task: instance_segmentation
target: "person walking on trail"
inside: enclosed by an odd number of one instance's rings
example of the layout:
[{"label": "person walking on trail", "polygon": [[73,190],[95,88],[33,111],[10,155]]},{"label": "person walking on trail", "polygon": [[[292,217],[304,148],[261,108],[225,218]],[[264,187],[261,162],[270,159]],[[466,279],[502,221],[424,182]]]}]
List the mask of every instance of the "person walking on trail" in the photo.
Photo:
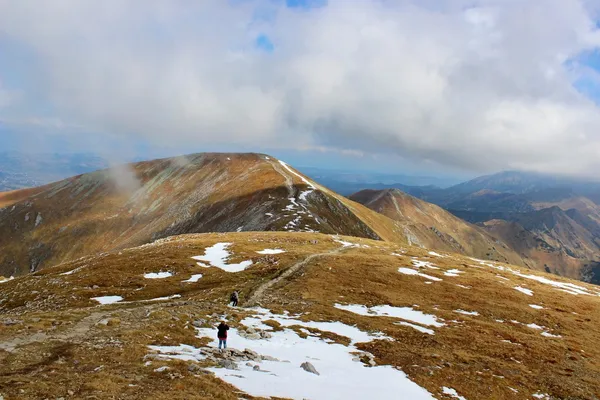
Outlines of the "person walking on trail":
[{"label": "person walking on trail", "polygon": [[239,295],[237,291],[235,291],[231,294],[230,299],[231,302],[233,307],[237,307],[239,299]]},{"label": "person walking on trail", "polygon": [[217,336],[219,340],[219,349],[223,348],[227,350],[227,336],[228,338],[227,331],[229,330],[229,326],[224,322],[223,320],[217,328],[218,330],[218,334]]}]

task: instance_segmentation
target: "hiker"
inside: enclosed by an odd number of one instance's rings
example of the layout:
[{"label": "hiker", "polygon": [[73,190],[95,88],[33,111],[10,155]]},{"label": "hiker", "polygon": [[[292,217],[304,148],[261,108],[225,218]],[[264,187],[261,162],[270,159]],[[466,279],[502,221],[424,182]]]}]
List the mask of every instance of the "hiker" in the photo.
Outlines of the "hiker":
[{"label": "hiker", "polygon": [[222,321],[217,328],[218,330],[218,334],[217,336],[219,340],[219,349],[223,348],[227,350],[227,331],[229,330],[229,326],[224,322],[226,321]]},{"label": "hiker", "polygon": [[233,307],[236,307],[238,304],[239,299],[239,295],[237,291],[235,291],[231,294],[230,299],[231,302]]}]

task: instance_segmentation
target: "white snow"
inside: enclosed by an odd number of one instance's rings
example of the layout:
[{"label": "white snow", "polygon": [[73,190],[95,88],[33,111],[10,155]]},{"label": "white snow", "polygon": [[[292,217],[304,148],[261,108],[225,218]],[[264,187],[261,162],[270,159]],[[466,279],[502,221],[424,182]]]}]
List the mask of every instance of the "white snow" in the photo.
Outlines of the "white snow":
[{"label": "white snow", "polygon": [[452,270],[448,270],[443,274],[446,276],[454,277],[458,277],[459,275],[460,274],[465,272],[457,269],[450,269]]},{"label": "white snow", "polygon": [[301,175],[296,172],[291,168],[284,162],[280,160],[279,159],[279,163],[291,173],[298,177],[309,187],[314,190],[318,189],[309,181]]},{"label": "white snow", "polygon": [[427,328],[414,324],[402,321],[402,322],[397,323],[397,325],[409,326],[419,331],[430,335],[434,335],[435,334],[434,330]]},{"label": "white snow", "polygon": [[177,294],[169,296],[157,298],[146,300],[142,300],[142,302],[150,302],[159,301],[170,300],[174,299],[181,298],[181,295]]},{"label": "white snow", "polygon": [[457,391],[454,389],[446,387],[443,387],[443,393],[448,395],[454,398],[461,400],[465,400],[467,399],[462,396],[458,395]]},{"label": "white snow", "polygon": [[550,333],[546,331],[545,331],[540,334],[543,336],[553,338],[560,338],[563,336],[557,335],[555,335]]},{"label": "white snow", "polygon": [[529,296],[533,296],[533,291],[529,289],[521,287],[522,286],[516,286],[518,287],[514,287],[514,289]]},{"label": "white snow", "polygon": [[540,393],[536,393],[532,395],[534,397],[538,399],[550,399],[549,395]]},{"label": "white snow", "polygon": [[285,253],[285,251],[280,249],[264,249],[266,250],[258,251],[257,252],[258,254],[265,255],[272,255]]},{"label": "white snow", "polygon": [[415,275],[420,276],[433,281],[442,281],[442,279],[425,274],[419,272],[413,269],[401,267],[398,269],[398,273],[399,272],[406,275]]},{"label": "white snow", "polygon": [[144,274],[144,278],[149,279],[162,279],[167,278],[172,276],[174,275],[170,272],[166,271],[162,272],[163,271],[156,273],[150,273]]},{"label": "white snow", "polygon": [[533,304],[529,304],[530,307],[537,310],[544,309],[544,307],[539,305]]},{"label": "white snow", "polygon": [[77,268],[67,272],[62,273],[59,275],[66,276],[76,273],[74,272],[77,272],[83,268],[85,267],[79,267]]},{"label": "white snow", "polygon": [[0,283],[4,283],[10,281],[14,279],[14,276],[12,276],[8,278],[0,277],[1,278],[3,278],[0,281]]},{"label": "white snow", "polygon": [[[235,264],[227,264],[226,261],[230,255],[229,251],[226,249],[233,243],[218,243],[213,246],[206,249],[204,256],[196,256],[192,258],[198,261],[204,261],[209,262],[211,266],[219,268],[227,272],[233,273],[240,272],[252,265],[252,261],[250,260]],[[199,263],[200,266],[207,267],[204,265]]]},{"label": "white snow", "polygon": [[96,297],[91,299],[94,300],[98,302],[102,305],[104,305],[113,304],[121,301],[124,299],[120,296],[104,296],[100,297]]},{"label": "white snow", "polygon": [[464,315],[477,316],[480,314],[476,311],[467,311],[460,309],[457,310],[454,310],[454,312],[459,313]]},{"label": "white snow", "polygon": [[340,309],[364,316],[380,316],[391,317],[405,320],[428,326],[440,327],[444,326],[444,323],[440,322],[435,315],[427,314],[409,307],[397,307],[386,305],[370,307],[367,307],[363,305],[347,305],[335,304],[335,308]]},{"label": "white snow", "polygon": [[424,267],[432,269],[439,269],[439,268],[430,263],[431,262],[415,259],[413,259],[412,262],[415,267],[418,268]]},{"label": "white snow", "polygon": [[182,281],[184,282],[195,283],[199,281],[202,277],[204,275],[200,274],[193,274],[188,280]]},{"label": "white snow", "polygon": [[541,330],[545,328],[534,323],[529,323],[531,324],[527,324],[526,326],[532,329]]},{"label": "white snow", "polygon": [[533,275],[526,275],[521,273],[517,271],[513,271],[514,274],[519,276],[525,278],[537,281],[544,284],[550,285],[563,290],[569,293],[576,295],[581,294],[586,295],[590,294],[587,288],[577,285],[571,283],[567,283],[555,281],[549,279],[544,277]]},{"label": "white snow", "polygon": [[[238,370],[233,371],[222,368],[208,368],[218,377],[253,396],[319,400],[324,399],[341,399],[386,398],[393,394],[409,399],[435,399],[428,391],[410,380],[403,372],[390,366],[367,367],[351,353],[361,352],[353,345],[358,342],[369,342],[378,338],[356,328],[337,322],[304,322],[287,315],[275,315],[265,310],[257,310],[257,315],[253,318],[242,321],[244,325],[253,327],[267,320],[274,320],[286,327],[294,325],[301,327],[333,332],[350,338],[353,344],[349,346],[328,342],[312,335],[303,340],[295,331],[288,329],[271,333],[271,339],[250,340],[239,336],[236,329],[230,329],[229,346],[241,349],[250,349],[262,355],[267,355],[282,361],[263,361],[259,363],[261,371],[253,371],[253,364],[239,363]],[[299,367],[307,361],[314,365],[320,376],[308,373]],[[216,333],[215,329],[198,329],[199,337],[215,338]],[[180,355],[192,358],[198,355],[193,349],[185,348]]]},{"label": "white snow", "polygon": [[443,258],[447,256],[443,255],[442,255],[433,251],[430,251],[428,254],[432,256]]}]

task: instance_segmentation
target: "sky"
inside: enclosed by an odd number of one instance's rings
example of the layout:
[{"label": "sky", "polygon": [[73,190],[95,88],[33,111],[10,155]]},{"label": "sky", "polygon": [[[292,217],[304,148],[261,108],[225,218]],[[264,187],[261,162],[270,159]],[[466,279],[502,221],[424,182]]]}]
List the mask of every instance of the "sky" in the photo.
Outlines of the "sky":
[{"label": "sky", "polygon": [[92,152],[117,160],[208,151],[251,151],[268,153],[298,165],[398,173],[470,176],[510,169],[566,174],[600,180],[600,0],[105,0],[101,2],[84,0],[0,0],[0,150]]}]

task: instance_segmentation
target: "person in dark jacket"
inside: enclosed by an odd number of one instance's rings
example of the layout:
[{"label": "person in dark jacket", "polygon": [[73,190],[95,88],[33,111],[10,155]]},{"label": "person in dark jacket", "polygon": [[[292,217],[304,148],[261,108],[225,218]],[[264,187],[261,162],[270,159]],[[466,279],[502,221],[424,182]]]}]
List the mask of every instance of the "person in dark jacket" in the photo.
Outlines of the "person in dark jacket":
[{"label": "person in dark jacket", "polygon": [[218,334],[217,336],[219,340],[219,349],[223,348],[226,349],[227,347],[227,331],[229,330],[229,326],[223,320],[217,328],[218,330]]},{"label": "person in dark jacket", "polygon": [[239,299],[239,295],[237,291],[235,291],[231,294],[230,298],[230,302],[231,302],[233,307],[236,307],[238,304]]}]

